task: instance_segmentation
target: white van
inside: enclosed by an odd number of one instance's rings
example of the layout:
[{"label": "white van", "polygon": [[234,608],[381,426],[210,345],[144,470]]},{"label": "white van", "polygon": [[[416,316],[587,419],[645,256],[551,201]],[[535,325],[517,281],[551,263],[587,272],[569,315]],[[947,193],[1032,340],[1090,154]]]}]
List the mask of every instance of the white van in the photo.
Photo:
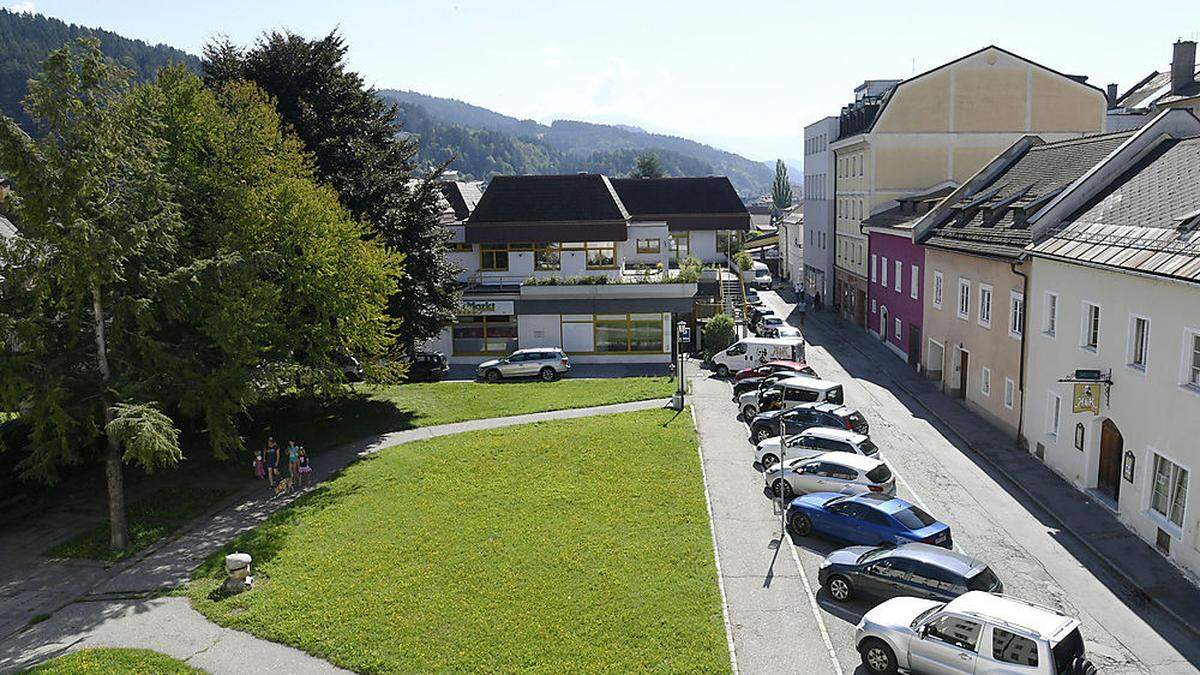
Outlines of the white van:
[{"label": "white van", "polygon": [[782,380],[772,385],[762,392],[752,391],[744,393],[739,397],[738,406],[746,421],[751,421],[761,410],[788,409],[804,403],[826,402],[838,405],[844,404],[844,389],[840,383],[808,377],[796,377]]},{"label": "white van", "polygon": [[773,280],[768,267],[765,263],[756,261],[752,263],[751,268],[742,272],[742,277],[745,284],[750,287],[760,289],[769,290],[772,286]]},{"label": "white van", "polygon": [[714,355],[712,361],[718,375],[724,377],[743,368],[755,366],[772,361],[788,361],[805,362],[804,340],[800,338],[771,338],[749,337],[735,343],[725,350]]}]

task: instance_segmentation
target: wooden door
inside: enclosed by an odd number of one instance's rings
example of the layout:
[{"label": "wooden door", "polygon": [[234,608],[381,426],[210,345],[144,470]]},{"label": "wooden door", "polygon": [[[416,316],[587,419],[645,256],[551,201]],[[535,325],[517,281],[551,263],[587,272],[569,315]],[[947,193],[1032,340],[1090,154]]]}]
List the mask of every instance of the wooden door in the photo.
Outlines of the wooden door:
[{"label": "wooden door", "polygon": [[1121,466],[1123,455],[1123,436],[1115,424],[1110,420],[1106,419],[1103,423],[1101,431],[1100,451],[1097,489],[1119,503],[1119,493],[1121,481]]},{"label": "wooden door", "polygon": [[921,348],[921,330],[919,325],[913,323],[909,325],[908,348],[908,362],[911,367],[919,367]]},{"label": "wooden door", "polygon": [[959,352],[960,359],[959,368],[959,389],[957,393],[958,398],[965,400],[967,395],[968,387],[969,359],[969,354],[966,350],[960,349]]}]

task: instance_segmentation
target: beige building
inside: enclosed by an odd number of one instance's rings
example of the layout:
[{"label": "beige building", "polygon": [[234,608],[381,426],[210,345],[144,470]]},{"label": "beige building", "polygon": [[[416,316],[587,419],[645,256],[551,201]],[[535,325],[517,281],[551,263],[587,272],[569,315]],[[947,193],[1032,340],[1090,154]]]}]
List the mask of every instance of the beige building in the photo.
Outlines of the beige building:
[{"label": "beige building", "polygon": [[896,199],[948,182],[962,184],[999,153],[1025,134],[1036,133],[1044,140],[1056,140],[1104,130],[1106,98],[1102,90],[994,46],[990,46],[895,85],[875,101],[868,97],[843,111],[838,140],[831,146],[835,152],[836,298],[846,316],[862,326],[866,320],[868,242],[861,223],[873,213],[896,205]]}]

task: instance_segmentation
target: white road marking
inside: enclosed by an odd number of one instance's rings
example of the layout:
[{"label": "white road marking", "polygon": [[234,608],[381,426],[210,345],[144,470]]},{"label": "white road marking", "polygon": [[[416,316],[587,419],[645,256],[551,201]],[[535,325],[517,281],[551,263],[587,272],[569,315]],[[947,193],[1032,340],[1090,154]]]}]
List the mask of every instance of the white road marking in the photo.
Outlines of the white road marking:
[{"label": "white road marking", "polygon": [[843,671],[832,643],[813,590],[803,566],[800,560],[795,546],[787,532],[782,532],[781,539],[787,542],[792,558],[798,569],[808,598],[810,607],[825,645],[835,673],[839,675],[843,675]]}]

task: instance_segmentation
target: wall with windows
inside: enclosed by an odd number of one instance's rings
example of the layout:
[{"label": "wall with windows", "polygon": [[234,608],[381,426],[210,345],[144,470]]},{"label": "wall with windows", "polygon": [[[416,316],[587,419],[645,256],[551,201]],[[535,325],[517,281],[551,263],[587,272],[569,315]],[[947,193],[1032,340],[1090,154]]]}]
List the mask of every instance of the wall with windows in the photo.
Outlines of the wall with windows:
[{"label": "wall with windows", "polygon": [[498,244],[473,244],[473,252],[450,250],[451,261],[464,269],[459,275],[459,281],[476,280],[484,284],[515,285],[531,277],[568,277],[601,275],[615,278],[620,275],[620,267],[624,264],[626,252],[634,249],[635,243],[631,242],[575,242],[557,243],[533,242]]},{"label": "wall with windows", "polygon": [[839,127],[839,117],[831,116],[805,126],[804,185],[805,189],[803,234],[804,238],[802,261],[806,290],[811,294],[820,293],[823,300],[828,301],[832,290],[834,274],[834,203],[835,175],[834,154],[829,146],[837,138]]},{"label": "wall with windows", "polygon": [[[922,370],[931,373],[941,373],[940,383],[945,392],[961,396],[971,408],[1016,437],[1022,406],[1020,384],[1021,342],[1025,326],[1012,326],[1013,319],[1026,324],[1022,277],[1014,274],[1008,262],[960,254],[925,246],[924,274]],[[968,352],[965,378],[961,366],[961,350]],[[942,285],[939,299],[935,286],[939,277]],[[966,294],[960,306],[960,283]],[[990,297],[990,308],[980,305]],[[1020,269],[1027,272],[1029,266],[1027,262]],[[1015,384],[1006,387],[1006,378]]]},{"label": "wall with windows", "polygon": [[[911,230],[873,231],[869,234],[870,267],[868,288],[869,310],[868,326],[901,358],[908,358],[913,325],[920,331],[923,318],[924,248],[911,242]],[[879,307],[888,307],[889,319],[884,331]],[[897,319],[900,323],[897,332]]]},{"label": "wall with windows", "polygon": [[[1162,531],[1168,539],[1169,557],[1195,574],[1200,574],[1200,488],[1193,478],[1200,467],[1200,330],[1200,286],[1037,258],[1033,259],[1028,312],[1027,377],[1024,438],[1034,452],[1040,447],[1045,463],[1081,490],[1100,489],[1101,436],[1105,419],[1119,429],[1125,451],[1132,453],[1132,480],[1126,480],[1124,458],[1115,508],[1122,522],[1155,547]],[[1072,412],[1072,384],[1057,381],[1080,368],[1111,369],[1113,384],[1107,395],[1100,398],[1100,414]],[[1055,396],[1061,399],[1057,434],[1051,417]],[[1088,311],[1090,306],[1099,308],[1098,318]]]}]

